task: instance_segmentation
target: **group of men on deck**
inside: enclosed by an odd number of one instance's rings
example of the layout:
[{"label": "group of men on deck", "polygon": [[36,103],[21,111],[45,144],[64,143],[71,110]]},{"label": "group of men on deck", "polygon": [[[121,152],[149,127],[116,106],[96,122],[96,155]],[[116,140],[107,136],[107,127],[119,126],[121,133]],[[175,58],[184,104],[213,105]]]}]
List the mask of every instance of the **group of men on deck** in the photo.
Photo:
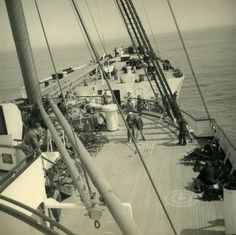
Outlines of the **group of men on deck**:
[{"label": "group of men on deck", "polygon": [[[136,109],[135,111],[135,106],[132,99],[131,92],[128,92],[127,95],[126,109],[126,113],[128,113],[126,120],[130,131],[128,131],[128,142],[131,142],[130,133],[136,141],[138,137],[137,135],[139,130],[140,131],[142,139],[145,140],[145,138],[143,134],[143,122],[141,118],[141,114],[143,105],[143,101],[140,95],[137,96],[136,103]],[[187,123],[185,119],[182,116],[177,119],[177,123],[179,127],[178,143],[176,144],[181,145],[186,145],[187,143],[186,139],[189,134]],[[133,111],[137,112],[137,115],[134,114]]]},{"label": "group of men on deck", "polygon": [[[135,110],[135,106],[132,99],[131,92],[128,92],[127,95],[127,101],[125,107],[126,113],[128,113],[126,120],[129,130],[127,131],[128,141],[129,143],[133,142],[131,140],[131,134],[136,142],[138,139],[138,132],[140,131],[141,136],[143,141],[145,141],[146,140],[143,133],[143,127],[144,125],[141,117],[142,105],[142,100],[140,95],[137,96],[136,110]],[[138,113],[136,115],[134,112],[135,111]]]},{"label": "group of men on deck", "polygon": [[129,130],[127,131],[128,141],[129,143],[133,142],[131,140],[131,134],[136,142],[137,140],[138,142],[138,132],[140,132],[143,141],[145,141],[146,140],[143,133],[143,122],[141,116],[141,115],[139,112],[136,116],[133,112],[129,112],[127,117],[126,120],[126,121],[128,125]]}]

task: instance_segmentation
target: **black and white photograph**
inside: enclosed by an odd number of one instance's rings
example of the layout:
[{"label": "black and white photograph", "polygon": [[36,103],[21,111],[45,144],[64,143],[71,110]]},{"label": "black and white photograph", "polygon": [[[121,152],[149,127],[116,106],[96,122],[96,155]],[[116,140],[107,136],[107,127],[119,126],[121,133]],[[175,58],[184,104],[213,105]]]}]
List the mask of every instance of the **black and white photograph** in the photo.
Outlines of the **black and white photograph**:
[{"label": "black and white photograph", "polygon": [[236,235],[236,40],[236,0],[0,0],[0,231],[0,235],[123,235]]}]

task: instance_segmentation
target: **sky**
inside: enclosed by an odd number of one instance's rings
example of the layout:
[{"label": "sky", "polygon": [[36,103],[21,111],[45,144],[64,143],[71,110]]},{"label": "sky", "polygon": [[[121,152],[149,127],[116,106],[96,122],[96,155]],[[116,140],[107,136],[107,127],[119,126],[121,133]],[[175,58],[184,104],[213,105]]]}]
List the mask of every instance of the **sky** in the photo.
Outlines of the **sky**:
[{"label": "sky", "polygon": [[[181,30],[186,30],[232,25],[236,25],[236,0],[170,0]],[[50,45],[54,46],[58,45],[83,42],[83,37],[72,9],[70,0],[37,0],[44,25]],[[106,40],[117,38],[126,37],[127,33],[114,2],[114,0],[87,0],[98,29],[102,37]],[[133,0],[145,28],[147,28],[147,19],[144,12],[143,3],[147,12],[154,33],[162,33],[176,31],[166,0]],[[34,0],[22,0],[24,10],[29,33],[31,39],[31,43],[33,47],[45,46],[43,36],[36,9],[34,4]],[[0,0],[0,50],[6,50],[14,48],[14,45],[8,18],[4,0]],[[76,0],[79,4],[83,16],[91,35],[94,40],[98,39],[86,4],[86,0]]]}]

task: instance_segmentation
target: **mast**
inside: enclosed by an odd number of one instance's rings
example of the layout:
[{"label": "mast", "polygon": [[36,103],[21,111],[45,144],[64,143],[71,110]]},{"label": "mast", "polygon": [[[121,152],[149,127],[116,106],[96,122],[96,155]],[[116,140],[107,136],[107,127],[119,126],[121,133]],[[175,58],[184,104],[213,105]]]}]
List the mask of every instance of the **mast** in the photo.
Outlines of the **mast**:
[{"label": "mast", "polygon": [[37,75],[31,45],[27,28],[24,15],[23,8],[22,4],[20,0],[5,0],[5,2],[12,31],[13,36],[22,73],[28,99],[30,104],[35,104],[36,102],[41,100],[41,96],[38,78]]},{"label": "mast", "polygon": [[32,51],[27,28],[24,15],[22,4],[20,0],[5,0],[6,5],[11,26],[13,35],[20,64],[28,97],[30,104],[37,104],[40,110],[42,116],[47,126],[51,132],[55,142],[62,156],[65,161],[70,172],[72,176],[73,182],[75,187],[79,193],[83,202],[87,209],[90,217],[95,220],[99,220],[102,214],[100,209],[96,207],[92,201],[85,185],[68,153],[61,141],[54,127],[46,113],[42,105],[42,102],[39,84],[38,80]]},{"label": "mast", "polygon": [[[57,146],[66,162],[75,184],[89,213],[90,218],[96,221],[100,219],[101,215],[101,211],[94,205],[90,205],[90,202],[86,190],[81,183],[77,173],[66,149],[63,147],[59,137],[49,117],[43,107],[41,100],[41,96],[32,52],[23,10],[22,4],[20,0],[5,0],[14,39],[21,68],[28,97],[31,104],[37,104],[40,110],[42,116],[47,126],[51,132]],[[100,192],[105,192],[103,196],[107,204],[107,206],[123,234],[130,235],[137,235],[141,234],[132,217],[128,214],[126,212],[119,198],[110,186],[106,182],[97,169],[93,166],[93,162],[89,161],[90,157],[84,147],[77,143],[79,147],[78,151],[81,155],[81,159],[87,159],[85,166],[88,172],[91,173],[92,177]],[[65,132],[70,134],[72,130],[70,126],[64,120],[61,124]],[[94,55],[99,63],[98,53],[94,50]],[[62,114],[55,112],[58,116],[62,117]],[[89,44],[93,44],[91,40]]]},{"label": "mast", "polygon": [[132,1],[133,0],[115,0],[118,7],[128,32],[131,37],[131,41],[134,41],[135,48],[142,48],[144,51],[144,55],[146,55],[148,59],[146,61],[149,66],[153,67],[155,73],[151,72],[154,77],[154,80],[161,95],[161,96],[167,100],[169,104],[173,114],[177,120],[181,115],[181,113],[177,104],[174,98],[168,83],[159,63],[160,58],[158,58],[151,44],[144,28],[137,12]]}]

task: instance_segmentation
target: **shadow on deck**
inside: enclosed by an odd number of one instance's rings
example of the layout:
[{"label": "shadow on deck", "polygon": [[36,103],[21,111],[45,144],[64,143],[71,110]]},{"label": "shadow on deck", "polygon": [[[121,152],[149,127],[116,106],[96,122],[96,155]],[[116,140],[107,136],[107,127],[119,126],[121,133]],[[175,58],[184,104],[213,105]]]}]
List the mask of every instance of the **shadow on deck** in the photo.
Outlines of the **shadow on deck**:
[{"label": "shadow on deck", "polygon": [[183,229],[180,233],[180,235],[212,235],[223,235],[226,233],[223,231],[219,231],[211,230],[211,228],[222,227],[224,226],[224,220],[222,219],[218,219],[213,221],[208,221],[209,225],[207,226],[196,229]]}]

